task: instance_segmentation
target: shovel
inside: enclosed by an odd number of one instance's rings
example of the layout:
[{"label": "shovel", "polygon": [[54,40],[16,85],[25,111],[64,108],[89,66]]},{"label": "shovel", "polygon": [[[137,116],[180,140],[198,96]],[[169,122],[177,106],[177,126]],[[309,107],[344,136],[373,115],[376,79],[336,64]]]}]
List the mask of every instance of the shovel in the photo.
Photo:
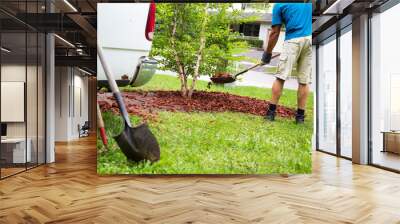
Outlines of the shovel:
[{"label": "shovel", "polygon": [[[213,83],[222,84],[227,83],[231,83],[236,81],[238,76],[243,74],[251,70],[260,66],[266,65],[265,64],[261,62],[242,71],[241,71],[238,73],[237,74],[224,77],[212,77],[210,78]],[[272,57],[271,59],[276,57],[280,55],[281,54],[277,54],[273,56]],[[209,83],[209,87],[211,84],[212,83]]]},{"label": "shovel", "polygon": [[124,121],[124,128],[123,132],[119,135],[114,137],[118,145],[126,157],[130,160],[138,162],[144,160],[148,160],[152,162],[158,161],[160,158],[160,148],[156,138],[150,130],[147,124],[143,123],[135,127],[132,127],[122,96],[116,83],[113,75],[105,60],[103,52],[101,47],[98,43],[97,52],[104,71],[106,76],[108,80],[109,85],[118,104],[120,111],[122,117]]}]

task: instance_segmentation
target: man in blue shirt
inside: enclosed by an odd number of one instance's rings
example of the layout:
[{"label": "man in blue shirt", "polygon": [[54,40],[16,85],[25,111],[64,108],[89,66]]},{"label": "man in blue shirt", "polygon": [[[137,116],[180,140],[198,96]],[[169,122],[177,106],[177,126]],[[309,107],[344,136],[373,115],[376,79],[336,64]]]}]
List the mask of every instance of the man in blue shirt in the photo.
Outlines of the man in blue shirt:
[{"label": "man in blue shirt", "polygon": [[299,84],[298,91],[298,107],[296,115],[296,123],[304,123],[305,109],[309,88],[311,81],[312,53],[312,3],[278,3],[273,6],[272,21],[272,28],[269,36],[267,48],[262,57],[261,61],[266,64],[270,62],[272,55],[272,51],[278,40],[281,29],[284,24],[285,28],[285,40],[281,54],[277,72],[275,75],[276,79],[273,85],[271,102],[267,110],[266,119],[271,121],[275,121],[276,110],[277,104],[281,95],[285,80],[292,75],[293,68],[297,69],[297,79]]}]

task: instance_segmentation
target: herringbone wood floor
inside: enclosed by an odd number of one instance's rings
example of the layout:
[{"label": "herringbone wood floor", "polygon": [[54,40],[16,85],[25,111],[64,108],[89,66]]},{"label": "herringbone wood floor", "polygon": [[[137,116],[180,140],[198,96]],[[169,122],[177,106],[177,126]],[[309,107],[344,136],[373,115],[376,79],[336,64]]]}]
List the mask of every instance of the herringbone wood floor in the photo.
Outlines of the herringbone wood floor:
[{"label": "herringbone wood floor", "polygon": [[353,165],[348,161],[316,152],[313,157],[314,171],[313,175],[273,176],[162,176],[150,177],[119,176],[99,177],[96,173],[96,158],[95,139],[91,137],[78,142],[57,145],[57,163],[40,167],[10,178],[0,181],[0,223],[178,223],[374,223],[400,223],[400,175],[384,171],[373,167]]}]

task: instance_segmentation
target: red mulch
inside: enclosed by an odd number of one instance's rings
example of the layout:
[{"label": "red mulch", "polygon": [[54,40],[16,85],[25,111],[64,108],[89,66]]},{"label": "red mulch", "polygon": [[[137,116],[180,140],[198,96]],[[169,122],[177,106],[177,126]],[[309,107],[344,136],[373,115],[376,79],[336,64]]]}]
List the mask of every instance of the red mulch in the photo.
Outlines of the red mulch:
[{"label": "red mulch", "polygon": [[[141,116],[148,119],[156,118],[157,111],[164,111],[205,112],[222,112],[226,111],[239,112],[262,116],[266,114],[266,109],[269,104],[267,101],[248,97],[234,95],[226,93],[198,91],[194,92],[191,100],[183,98],[178,91],[135,91],[133,92],[126,92],[122,93],[125,102],[129,113]],[[119,113],[118,106],[114,99],[112,93],[98,93],[97,99],[102,111],[108,111],[110,110],[116,113]],[[282,106],[278,106],[277,111],[277,116],[288,118],[295,116],[295,110]]]}]

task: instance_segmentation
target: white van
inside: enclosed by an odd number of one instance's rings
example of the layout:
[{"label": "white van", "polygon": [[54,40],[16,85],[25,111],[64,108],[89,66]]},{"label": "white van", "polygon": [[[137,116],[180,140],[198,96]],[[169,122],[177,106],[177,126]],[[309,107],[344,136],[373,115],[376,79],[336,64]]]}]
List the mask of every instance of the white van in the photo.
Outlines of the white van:
[{"label": "white van", "polygon": [[[147,57],[151,49],[153,33],[155,26],[155,3],[98,3],[97,8],[97,36],[99,45],[102,47],[105,58],[112,71],[119,86],[124,86],[130,84],[133,86],[138,86],[143,85],[150,80],[156,71],[157,63],[155,60]],[[97,59],[97,78],[99,87],[107,86],[107,80],[99,59]]]}]

